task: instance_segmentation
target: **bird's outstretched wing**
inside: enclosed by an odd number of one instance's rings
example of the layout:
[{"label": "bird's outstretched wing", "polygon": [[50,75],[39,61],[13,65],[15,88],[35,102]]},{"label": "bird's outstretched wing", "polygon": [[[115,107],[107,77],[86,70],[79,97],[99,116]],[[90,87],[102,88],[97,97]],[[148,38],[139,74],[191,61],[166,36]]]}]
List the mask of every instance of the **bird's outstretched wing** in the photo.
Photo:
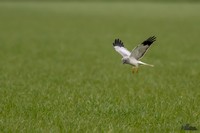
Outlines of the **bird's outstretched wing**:
[{"label": "bird's outstretched wing", "polygon": [[130,51],[129,51],[124,47],[123,42],[119,39],[115,39],[114,43],[113,44],[114,47],[116,51],[124,57],[126,56],[130,56],[131,55]]},{"label": "bird's outstretched wing", "polygon": [[150,37],[139,45],[134,48],[131,53],[130,57],[132,57],[138,60],[142,58],[148,49],[155,40],[156,42],[156,38],[157,37],[154,36]]}]

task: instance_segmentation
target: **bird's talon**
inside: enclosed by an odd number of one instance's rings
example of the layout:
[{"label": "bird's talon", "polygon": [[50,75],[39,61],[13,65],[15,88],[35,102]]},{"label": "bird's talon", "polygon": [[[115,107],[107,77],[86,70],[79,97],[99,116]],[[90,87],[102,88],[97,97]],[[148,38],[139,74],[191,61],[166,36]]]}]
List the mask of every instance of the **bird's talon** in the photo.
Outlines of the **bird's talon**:
[{"label": "bird's talon", "polygon": [[137,73],[138,73],[138,67],[132,67],[132,74]]},{"label": "bird's talon", "polygon": [[136,73],[138,73],[138,68],[136,68]]},{"label": "bird's talon", "polygon": [[132,67],[132,74],[136,73],[135,72],[135,67]]}]

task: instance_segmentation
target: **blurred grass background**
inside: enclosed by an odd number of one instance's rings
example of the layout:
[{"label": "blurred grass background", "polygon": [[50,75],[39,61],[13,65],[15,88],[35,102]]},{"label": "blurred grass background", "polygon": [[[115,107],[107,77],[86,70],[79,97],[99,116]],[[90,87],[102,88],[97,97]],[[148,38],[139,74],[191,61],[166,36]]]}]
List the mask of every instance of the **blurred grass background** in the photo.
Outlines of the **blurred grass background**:
[{"label": "blurred grass background", "polygon": [[[200,77],[200,62],[199,58],[200,48],[198,42],[200,30],[200,3],[138,3],[130,2],[126,3],[122,2],[113,3],[101,2],[97,3],[93,2],[57,2],[0,2],[0,39],[0,131],[3,132],[149,132],[179,132],[183,124],[189,123],[199,128],[200,122],[200,109],[199,105],[200,97],[200,85],[199,81]],[[132,75],[130,66],[122,65],[120,57],[113,49],[112,44],[115,38],[121,38],[127,48],[131,50],[135,46],[151,35],[157,36],[157,40],[142,60],[148,63],[154,64],[155,68],[141,67],[137,75]]]},{"label": "blurred grass background", "polygon": [[10,2],[8,1],[13,2],[190,2],[188,3],[193,2],[199,2],[199,0],[0,0],[1,1],[6,2]]}]

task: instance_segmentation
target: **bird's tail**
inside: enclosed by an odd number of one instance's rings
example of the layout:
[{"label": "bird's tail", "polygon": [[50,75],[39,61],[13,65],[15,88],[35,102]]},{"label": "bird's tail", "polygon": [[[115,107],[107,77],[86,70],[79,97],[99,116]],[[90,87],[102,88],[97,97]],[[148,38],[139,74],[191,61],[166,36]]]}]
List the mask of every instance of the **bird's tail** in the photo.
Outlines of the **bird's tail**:
[{"label": "bird's tail", "polygon": [[154,65],[149,64],[139,61],[140,66],[141,65],[144,65],[152,67],[154,67]]}]

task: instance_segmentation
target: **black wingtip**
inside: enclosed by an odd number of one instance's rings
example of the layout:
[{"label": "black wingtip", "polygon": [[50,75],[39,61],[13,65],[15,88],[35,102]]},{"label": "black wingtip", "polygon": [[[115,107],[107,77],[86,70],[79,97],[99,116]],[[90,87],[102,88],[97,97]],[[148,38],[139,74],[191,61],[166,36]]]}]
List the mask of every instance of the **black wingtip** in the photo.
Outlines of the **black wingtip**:
[{"label": "black wingtip", "polygon": [[124,47],[123,42],[119,39],[115,39],[114,44],[113,42],[113,46],[115,46]]},{"label": "black wingtip", "polygon": [[148,45],[150,46],[155,40],[156,42],[156,38],[157,37],[154,36],[150,37],[141,44]]}]

